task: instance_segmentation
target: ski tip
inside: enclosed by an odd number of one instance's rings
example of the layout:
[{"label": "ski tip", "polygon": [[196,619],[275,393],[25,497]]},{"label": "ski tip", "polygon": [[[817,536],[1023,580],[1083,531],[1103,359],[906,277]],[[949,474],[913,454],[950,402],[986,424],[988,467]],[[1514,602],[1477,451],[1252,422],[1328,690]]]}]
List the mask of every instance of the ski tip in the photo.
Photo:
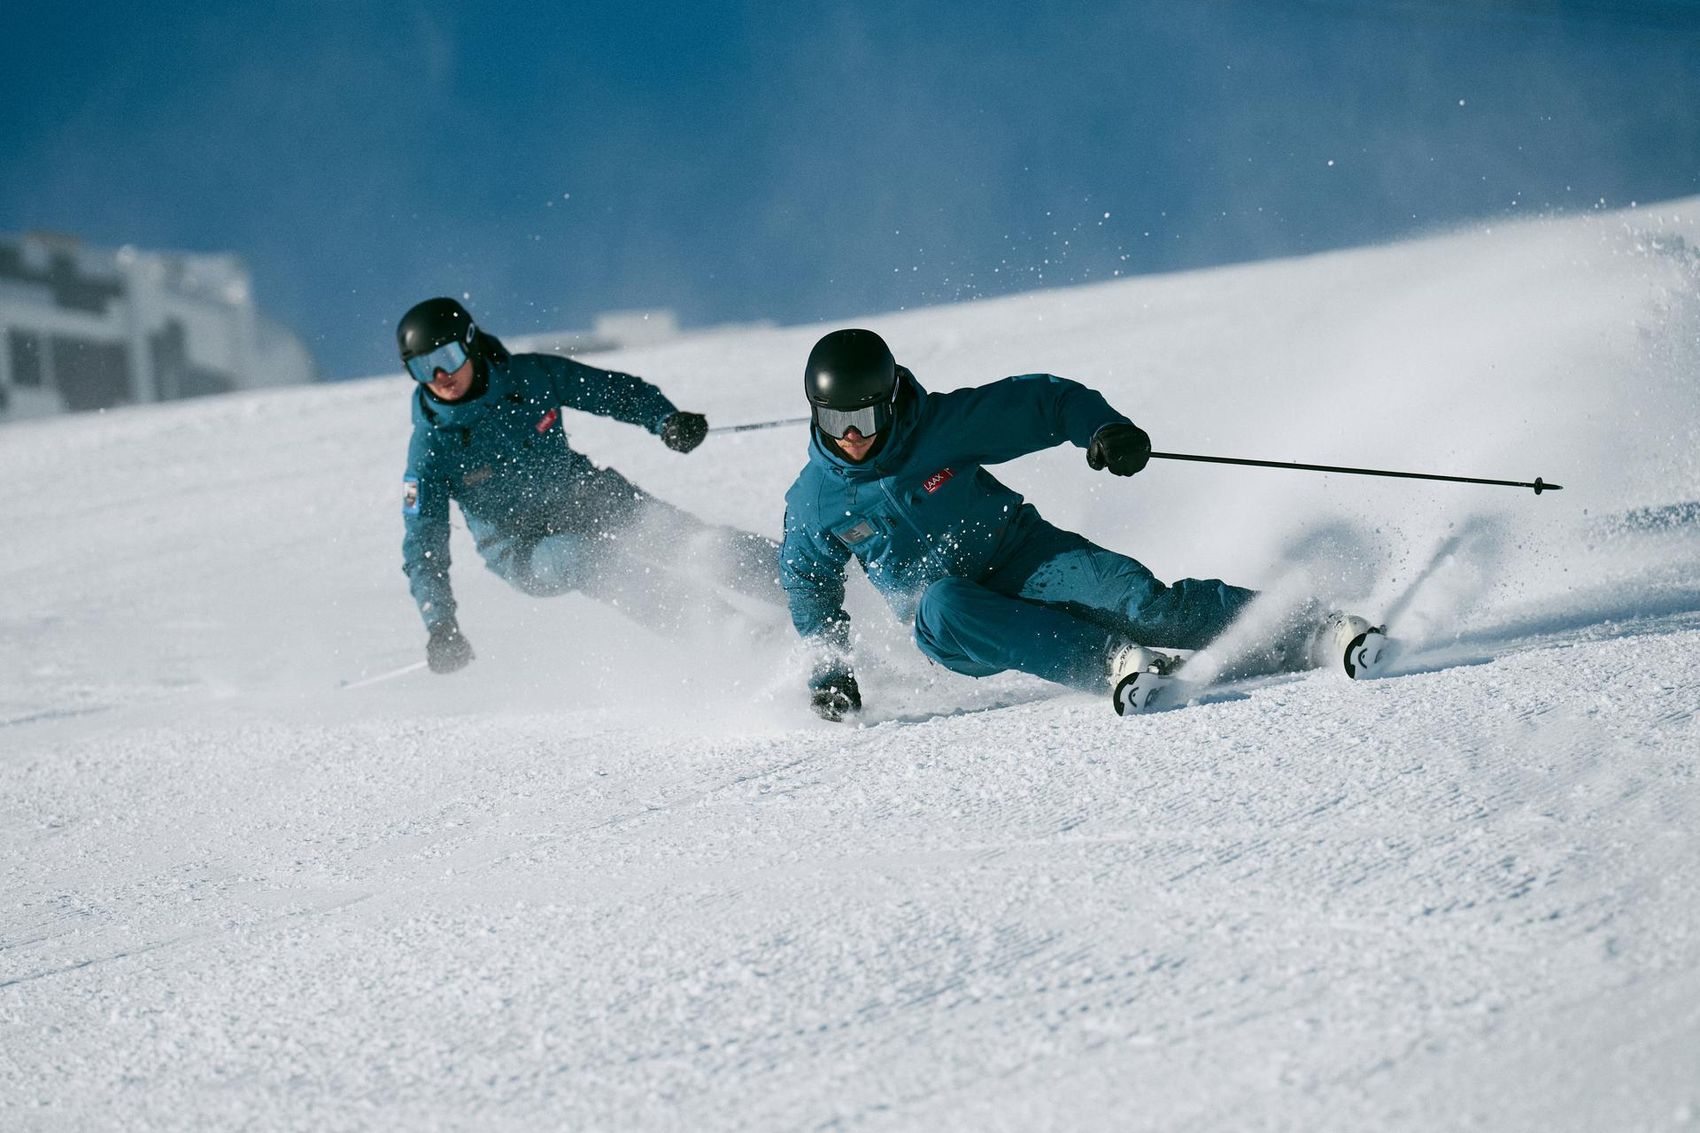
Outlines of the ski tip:
[{"label": "ski tip", "polygon": [[1153,671],[1140,671],[1124,676],[1115,686],[1112,697],[1113,707],[1118,716],[1137,715],[1155,709],[1161,704],[1165,704],[1164,692],[1171,679],[1167,676]]},{"label": "ski tip", "polygon": [[1385,674],[1393,658],[1393,642],[1388,638],[1385,626],[1372,628],[1354,638],[1347,648],[1344,660],[1345,673],[1350,678],[1356,680],[1374,679]]}]

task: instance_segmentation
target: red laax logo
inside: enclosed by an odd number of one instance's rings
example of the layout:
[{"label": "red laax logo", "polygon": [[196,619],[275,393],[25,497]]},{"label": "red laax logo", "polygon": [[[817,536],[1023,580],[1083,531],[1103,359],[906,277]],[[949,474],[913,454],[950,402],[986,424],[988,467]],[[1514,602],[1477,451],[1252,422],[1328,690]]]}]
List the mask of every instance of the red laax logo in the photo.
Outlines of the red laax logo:
[{"label": "red laax logo", "polygon": [[537,433],[541,434],[546,432],[559,418],[559,409],[551,407],[538,421],[535,427]]},{"label": "red laax logo", "polygon": [[945,468],[935,473],[926,479],[923,486],[929,494],[934,492],[954,475],[951,469]]}]

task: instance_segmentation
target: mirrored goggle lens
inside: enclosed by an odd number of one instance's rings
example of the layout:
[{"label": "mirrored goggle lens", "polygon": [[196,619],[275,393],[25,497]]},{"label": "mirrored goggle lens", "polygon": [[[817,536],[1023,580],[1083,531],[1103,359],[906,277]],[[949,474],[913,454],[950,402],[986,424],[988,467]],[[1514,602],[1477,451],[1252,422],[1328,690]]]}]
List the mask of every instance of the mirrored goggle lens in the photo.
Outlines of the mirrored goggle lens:
[{"label": "mirrored goggle lens", "polygon": [[891,420],[891,408],[889,403],[881,403],[850,410],[839,410],[818,406],[814,406],[814,419],[817,426],[823,433],[835,439],[842,439],[852,427],[865,437],[872,437],[884,430]]},{"label": "mirrored goggle lens", "polygon": [[427,384],[432,381],[436,370],[452,373],[464,365],[468,358],[466,348],[457,340],[445,344],[425,354],[406,359],[406,365],[412,377],[418,382]]}]

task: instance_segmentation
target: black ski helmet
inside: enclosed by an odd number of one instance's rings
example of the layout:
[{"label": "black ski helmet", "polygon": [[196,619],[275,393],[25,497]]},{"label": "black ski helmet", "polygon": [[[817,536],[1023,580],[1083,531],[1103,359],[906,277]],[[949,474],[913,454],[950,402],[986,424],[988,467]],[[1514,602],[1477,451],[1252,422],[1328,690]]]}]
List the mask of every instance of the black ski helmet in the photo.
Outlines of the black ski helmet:
[{"label": "black ski helmet", "polygon": [[[441,360],[427,357],[452,343],[457,344],[467,357],[480,362],[502,364],[509,360],[508,352],[499,340],[481,329],[462,305],[453,299],[440,297],[423,301],[408,310],[397,326],[397,342],[402,361],[416,381],[427,384],[434,364],[440,361],[446,369],[454,362],[454,350],[447,351]],[[482,381],[483,365],[479,367]]]},{"label": "black ski helmet", "polygon": [[866,437],[884,432],[891,419],[898,384],[896,363],[890,349],[879,335],[866,329],[844,329],[828,333],[816,343],[807,360],[804,377],[805,395],[810,403],[814,424],[830,437],[840,438],[853,426]]},{"label": "black ski helmet", "polygon": [[452,341],[459,341],[471,354],[477,328],[470,315],[460,303],[452,299],[440,297],[426,300],[410,308],[399,322],[396,333],[399,352],[403,360],[426,354]]}]

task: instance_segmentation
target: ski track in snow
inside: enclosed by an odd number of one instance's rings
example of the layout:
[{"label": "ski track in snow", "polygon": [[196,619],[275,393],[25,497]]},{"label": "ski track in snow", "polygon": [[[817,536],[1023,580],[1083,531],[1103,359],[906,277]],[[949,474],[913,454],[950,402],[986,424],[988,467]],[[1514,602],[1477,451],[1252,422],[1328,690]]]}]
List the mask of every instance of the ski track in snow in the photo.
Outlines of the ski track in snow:
[{"label": "ski track in snow", "polygon": [[[1358,252],[1023,296],[870,320],[934,389],[1040,369],[1088,380],[1152,430],[1160,448],[1559,480],[1558,496],[1171,465],[1110,484],[1067,449],[998,469],[1052,520],[1140,556],[1163,576],[1218,575],[1288,594],[1318,592],[1393,623],[1405,646],[1389,679],[1355,685],[1317,674],[1244,683],[1194,706],[1123,722],[1099,699],[1012,675],[975,683],[928,667],[859,579],[850,593],[869,709],[858,728],[815,723],[799,702],[799,662],[777,614],[666,646],[584,599],[525,600],[484,575],[460,529],[455,580],[478,662],[448,681],[425,673],[341,689],[416,660],[423,640],[399,570],[398,481],[407,428],[405,378],[237,396],[11,427],[0,438],[8,551],[0,588],[0,1129],[356,1129],[1671,1129],[1700,1123],[1700,532],[1690,515],[1700,495],[1699,199],[1627,213],[1520,224]],[[804,443],[798,430],[719,437],[685,460],[624,426],[573,416],[574,443],[699,515],[772,533]],[[722,423],[792,415],[795,372],[820,326],[708,336],[610,358]]]}]

